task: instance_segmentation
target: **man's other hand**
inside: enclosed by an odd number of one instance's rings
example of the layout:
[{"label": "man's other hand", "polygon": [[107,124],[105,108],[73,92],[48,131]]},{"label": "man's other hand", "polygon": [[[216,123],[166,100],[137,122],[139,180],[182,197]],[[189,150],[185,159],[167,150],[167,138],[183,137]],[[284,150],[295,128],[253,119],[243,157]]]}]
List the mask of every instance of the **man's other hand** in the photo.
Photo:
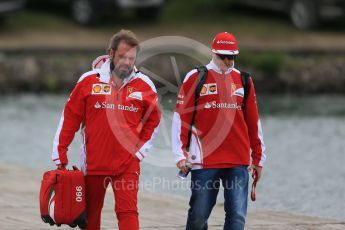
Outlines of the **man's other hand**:
[{"label": "man's other hand", "polygon": [[177,164],[177,166],[183,173],[187,174],[189,170],[189,169],[186,164],[187,160],[186,159],[182,159],[184,160],[180,160]]},{"label": "man's other hand", "polygon": [[257,182],[258,182],[262,176],[262,167],[261,166],[251,165],[250,170],[250,171],[255,170],[256,170],[257,174],[256,177],[257,175],[257,180],[256,178]]}]

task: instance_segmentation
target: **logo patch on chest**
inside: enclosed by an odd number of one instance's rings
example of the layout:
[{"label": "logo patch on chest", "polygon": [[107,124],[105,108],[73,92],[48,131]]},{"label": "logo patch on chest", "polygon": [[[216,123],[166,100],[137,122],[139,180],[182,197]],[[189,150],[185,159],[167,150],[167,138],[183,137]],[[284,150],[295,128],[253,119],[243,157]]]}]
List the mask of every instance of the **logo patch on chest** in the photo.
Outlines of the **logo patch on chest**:
[{"label": "logo patch on chest", "polygon": [[235,96],[244,97],[244,89],[242,88],[238,88],[240,89],[236,89],[233,93],[232,96]]},{"label": "logo patch on chest", "polygon": [[215,83],[211,83],[207,84],[204,84],[200,92],[200,96],[211,95],[218,94],[217,84]]},{"label": "logo patch on chest", "polygon": [[209,84],[209,94],[217,94],[218,93],[217,90],[217,84],[216,83],[213,83]]},{"label": "logo patch on chest", "polygon": [[127,89],[127,95],[126,93],[127,97],[133,92],[134,92],[134,88],[130,86],[128,86]]},{"label": "logo patch on chest", "polygon": [[128,98],[136,99],[142,101],[143,100],[142,96],[142,92],[133,92],[126,97]]},{"label": "logo patch on chest", "polygon": [[237,85],[239,84],[232,83],[231,86],[231,96],[234,97],[232,96],[244,97],[244,90],[242,86],[243,85]]},{"label": "logo patch on chest", "polygon": [[235,96],[244,97],[244,87],[243,89],[242,85],[240,85],[232,83],[231,88],[231,96]]},{"label": "logo patch on chest", "polygon": [[108,84],[93,84],[92,86],[92,90],[91,94],[96,95],[110,95],[111,93],[111,86]]}]

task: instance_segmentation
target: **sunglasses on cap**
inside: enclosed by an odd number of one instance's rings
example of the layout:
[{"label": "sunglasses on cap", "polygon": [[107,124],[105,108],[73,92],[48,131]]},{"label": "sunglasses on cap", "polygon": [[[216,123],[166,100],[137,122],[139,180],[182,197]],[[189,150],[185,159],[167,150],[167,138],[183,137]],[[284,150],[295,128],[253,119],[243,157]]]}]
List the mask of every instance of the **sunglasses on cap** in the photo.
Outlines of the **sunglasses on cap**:
[{"label": "sunglasses on cap", "polygon": [[228,55],[220,54],[216,54],[221,60],[225,60],[226,59],[231,60],[235,60],[236,59],[236,55]]}]

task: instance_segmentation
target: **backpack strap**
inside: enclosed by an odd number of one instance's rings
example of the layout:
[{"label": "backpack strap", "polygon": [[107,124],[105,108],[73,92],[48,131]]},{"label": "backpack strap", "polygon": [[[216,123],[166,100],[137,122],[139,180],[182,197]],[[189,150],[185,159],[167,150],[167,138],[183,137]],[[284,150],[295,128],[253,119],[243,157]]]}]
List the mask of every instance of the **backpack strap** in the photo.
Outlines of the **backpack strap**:
[{"label": "backpack strap", "polygon": [[194,106],[192,118],[190,125],[190,128],[188,134],[188,138],[186,148],[188,152],[189,150],[192,132],[192,127],[194,124],[195,117],[198,103],[198,98],[199,100],[201,90],[206,80],[208,74],[208,70],[206,66],[198,66],[200,67],[196,67],[198,74],[196,81],[197,82],[195,92]]},{"label": "backpack strap", "polygon": [[[198,72],[197,84],[195,94],[195,107],[196,107],[198,102],[197,102],[200,96],[200,93],[203,86],[205,82],[207,77],[208,69],[207,70],[206,66],[201,66],[196,68]],[[196,111],[195,108],[194,111]]]},{"label": "backpack strap", "polygon": [[242,107],[245,108],[247,100],[250,90],[250,80],[251,78],[249,73],[246,72],[242,72],[241,70],[241,79],[244,90],[244,95],[243,100]]}]

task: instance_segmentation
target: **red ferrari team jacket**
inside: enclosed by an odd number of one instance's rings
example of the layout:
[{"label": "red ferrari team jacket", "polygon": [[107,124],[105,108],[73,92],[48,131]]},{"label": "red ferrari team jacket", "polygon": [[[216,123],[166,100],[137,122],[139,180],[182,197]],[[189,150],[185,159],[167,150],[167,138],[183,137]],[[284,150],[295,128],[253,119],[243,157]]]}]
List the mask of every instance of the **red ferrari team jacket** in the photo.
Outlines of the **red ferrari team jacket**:
[{"label": "red ferrari team jacket", "polygon": [[68,147],[73,139],[76,132],[80,129],[82,138],[81,155],[81,167],[84,173],[90,175],[114,175],[122,173],[126,168],[129,162],[135,158],[142,160],[145,156],[148,150],[152,145],[152,141],[157,132],[160,121],[161,114],[159,109],[157,95],[155,87],[151,80],[145,75],[134,69],[130,76],[125,79],[122,87],[118,90],[113,84],[110,69],[110,61],[108,56],[102,56],[93,61],[93,70],[82,75],[72,92],[66,104],[60,120],[54,141],[52,157],[55,164],[68,164],[68,159],[67,155]]},{"label": "red ferrari team jacket", "polygon": [[186,76],[180,89],[176,103],[176,110],[173,115],[172,136],[172,147],[176,163],[183,159],[187,159],[194,165],[193,168],[221,168],[232,167],[238,165],[250,165],[251,161],[254,165],[263,166],[266,157],[264,153],[265,147],[257,106],[254,86],[252,81],[250,81],[250,91],[244,108],[242,105],[244,95],[244,91],[239,70],[232,68],[223,73],[212,60],[207,66],[208,74],[206,81],[201,90],[190,140],[190,146],[187,150],[188,134],[191,126],[191,122],[193,114],[195,98],[196,80],[198,76],[197,70],[190,71]]}]

